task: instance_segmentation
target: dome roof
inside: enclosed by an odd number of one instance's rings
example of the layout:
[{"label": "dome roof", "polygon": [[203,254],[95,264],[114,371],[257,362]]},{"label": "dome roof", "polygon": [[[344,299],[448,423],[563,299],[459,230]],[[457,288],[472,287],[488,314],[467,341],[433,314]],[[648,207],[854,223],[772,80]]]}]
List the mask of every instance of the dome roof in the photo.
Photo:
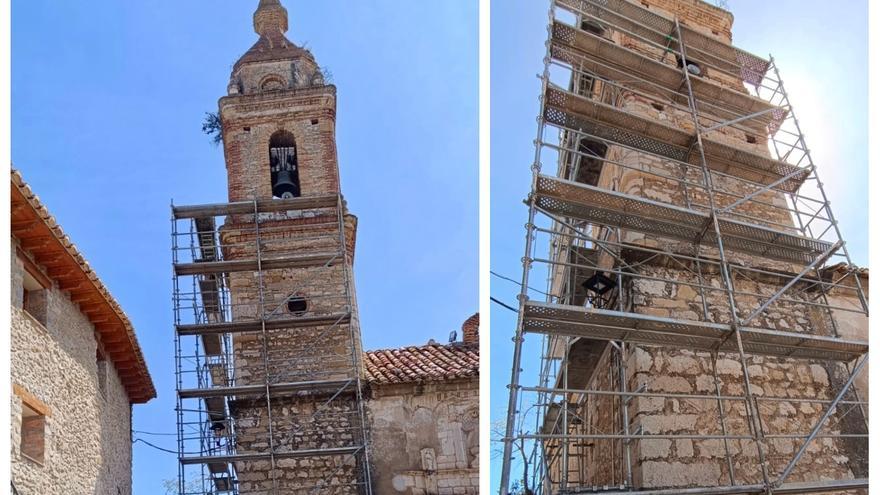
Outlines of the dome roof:
[{"label": "dome roof", "polygon": [[284,36],[288,29],[288,14],[286,8],[282,6],[280,0],[260,0],[258,7],[254,15],[254,30],[261,36],[258,40],[236,63],[233,70],[235,71],[244,64],[256,62],[288,60],[304,58],[314,62],[314,58],[309,51],[298,46]]}]

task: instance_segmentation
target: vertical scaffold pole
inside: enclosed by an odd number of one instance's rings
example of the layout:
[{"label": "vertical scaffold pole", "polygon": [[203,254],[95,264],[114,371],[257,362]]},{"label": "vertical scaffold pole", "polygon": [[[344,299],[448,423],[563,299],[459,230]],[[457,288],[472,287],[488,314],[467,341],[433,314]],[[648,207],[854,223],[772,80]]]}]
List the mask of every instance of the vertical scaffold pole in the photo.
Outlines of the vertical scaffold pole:
[{"label": "vertical scaffold pole", "polygon": [[678,42],[679,54],[682,60],[681,67],[687,90],[688,103],[695,128],[695,144],[699,153],[710,206],[711,219],[718,245],[720,270],[727,294],[730,308],[732,330],[735,336],[740,357],[744,380],[747,403],[746,411],[751,425],[765,487],[768,495],[771,493],[771,485],[763,445],[763,430],[760,419],[760,412],[752,391],[747,362],[742,341],[736,304],[734,296],[735,291],[726,257],[722,236],[717,214],[718,210],[715,201],[715,190],[705,153],[702,140],[702,129],[687,62],[688,58],[679,20],[676,16],[675,23],[676,37]]},{"label": "vertical scaffold pole", "polygon": [[551,0],[548,15],[546,51],[543,62],[544,66],[541,79],[542,87],[536,139],[534,161],[531,167],[532,175],[531,187],[528,201],[529,207],[528,222],[526,226],[526,240],[525,253],[523,259],[523,272],[519,297],[519,305],[515,335],[513,339],[514,349],[505,432],[503,440],[503,450],[500,495],[509,495],[510,477],[518,402],[519,384],[521,372],[522,356],[524,305],[528,299],[529,272],[531,268],[531,259],[534,236],[534,225],[536,213],[535,193],[541,166],[541,144],[544,127],[544,94],[549,83],[550,67],[550,44],[552,24],[555,14],[555,0]]}]

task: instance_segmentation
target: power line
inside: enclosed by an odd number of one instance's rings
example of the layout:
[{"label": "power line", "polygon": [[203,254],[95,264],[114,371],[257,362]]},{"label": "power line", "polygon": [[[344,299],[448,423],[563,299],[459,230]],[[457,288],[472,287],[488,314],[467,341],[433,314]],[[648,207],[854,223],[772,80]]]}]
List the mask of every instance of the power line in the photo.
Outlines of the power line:
[{"label": "power line", "polygon": [[175,451],[163,448],[158,446],[139,438],[136,438],[133,443],[141,442],[157,450],[176,455],[178,455],[178,451]]},{"label": "power line", "polygon": [[175,433],[166,433],[150,432],[146,431],[132,430],[133,433],[157,436],[175,436],[175,437],[179,434]]},{"label": "power line", "polygon": [[493,297],[490,296],[490,300],[493,302],[518,314],[518,310]]},{"label": "power line", "polygon": [[[521,282],[511,278],[490,270],[490,274],[504,280],[509,281],[521,287],[522,286]],[[532,287],[528,287],[528,289],[549,297],[551,295],[541,290]]]}]

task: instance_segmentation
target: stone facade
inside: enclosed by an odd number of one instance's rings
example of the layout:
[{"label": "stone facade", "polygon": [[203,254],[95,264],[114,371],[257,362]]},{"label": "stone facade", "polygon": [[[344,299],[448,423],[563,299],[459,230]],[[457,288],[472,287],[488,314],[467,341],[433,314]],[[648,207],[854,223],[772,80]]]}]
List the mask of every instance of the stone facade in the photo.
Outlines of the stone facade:
[{"label": "stone facade", "polygon": [[[702,258],[705,263],[677,262],[623,248],[619,254],[628,262],[638,264],[638,276],[624,277],[614,309],[657,317],[730,324],[732,315],[718,267],[718,250],[671,241],[627,230],[593,233],[598,237],[649,248],[661,247],[679,254]],[[803,441],[784,435],[806,435],[825,410],[824,405],[807,400],[832,400],[848,375],[844,364],[748,355],[746,365],[754,395],[758,398],[758,414],[766,439],[761,443],[766,461],[763,465],[772,481],[782,472]],[[744,370],[738,354],[717,354],[643,346],[627,346],[623,354],[607,345],[583,382],[589,390],[621,390],[620,373],[628,390],[678,394],[744,396]],[[630,401],[628,425],[621,424],[621,401],[615,396],[589,396],[572,405],[572,433],[590,434],[628,431],[646,435],[718,435],[751,436],[745,399],[714,399],[638,397]],[[697,487],[730,484],[732,474],[737,484],[760,484],[764,482],[758,448],[753,440],[662,438],[632,442],[629,449],[635,488]],[[656,173],[703,183],[701,170],[682,171],[680,166],[655,157],[609,145],[606,162],[596,176],[597,186],[672,205],[707,212],[710,200],[703,190],[683,187],[680,179],[657,177]],[[817,294],[807,289],[789,292],[785,300],[776,302],[748,325],[758,328],[867,341],[867,323],[863,315],[830,311],[811,305]],[[864,440],[820,438],[810,444],[788,481],[811,481],[867,477]],[[734,300],[740,318],[753,312],[802,268],[795,265],[726,250],[727,258],[734,268],[732,282],[738,293]],[[570,442],[570,461],[565,470],[570,486],[618,486],[626,484],[624,463],[627,447],[619,438]],[[732,14],[697,0],[643,0],[640,4],[727,44],[731,43]],[[787,232],[796,232],[784,195],[768,191],[727,214],[738,220]],[[611,104],[621,109],[694,133],[692,115],[647,97],[623,91]],[[729,127],[707,133],[705,137],[770,158],[764,131]],[[719,208],[739,199],[725,191],[741,196],[756,190],[755,186],[713,174]],[[675,66],[675,58],[622,32],[608,31],[603,36],[619,44]],[[834,414],[824,433],[864,433],[864,419],[859,412]],[[745,93],[742,81],[704,67],[703,78]],[[859,306],[852,291],[829,295],[834,304],[855,308]],[[558,459],[551,465],[551,479],[559,480],[564,474]],[[599,266],[610,268],[616,263],[609,255],[599,255]],[[868,374],[863,371],[856,388],[865,389]],[[737,266],[762,269],[764,273],[736,270]],[[603,95],[600,81],[593,95]],[[714,380],[713,365],[717,367],[719,381]],[[557,290],[561,292],[561,277],[557,277]]]},{"label": "stone facade", "polygon": [[[42,290],[41,313],[35,317],[23,309],[23,283],[25,271],[20,256],[13,253],[11,262],[12,288],[11,315],[11,379],[14,389],[11,405],[12,480],[21,495],[64,495],[74,493],[100,493],[130,495],[132,491],[131,403],[113,364],[96,360],[98,349],[94,326],[69,297],[55,286]],[[43,459],[32,459],[22,452],[21,434],[25,408],[36,409],[44,408]]]},{"label": "stone facade", "polygon": [[371,441],[370,450],[373,493],[381,494],[436,495],[479,494],[479,345],[474,341],[478,333],[479,315],[475,314],[462,325],[463,340],[443,346],[433,343],[423,346],[367,352],[365,356],[369,392],[367,406]]},{"label": "stone facade", "polygon": [[388,494],[429,495],[479,494],[479,378],[440,382],[373,386],[368,406],[371,435],[371,460],[373,468],[374,493]]}]

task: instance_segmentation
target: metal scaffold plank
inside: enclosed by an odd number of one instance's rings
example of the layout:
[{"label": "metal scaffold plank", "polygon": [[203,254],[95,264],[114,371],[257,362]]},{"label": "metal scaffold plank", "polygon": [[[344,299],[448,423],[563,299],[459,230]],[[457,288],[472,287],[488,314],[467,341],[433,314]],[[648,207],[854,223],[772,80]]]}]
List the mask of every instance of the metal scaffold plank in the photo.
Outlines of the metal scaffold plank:
[{"label": "metal scaffold plank", "polygon": [[[763,495],[767,493],[765,486],[760,484],[750,484],[748,485],[708,487],[702,488],[680,488],[636,490],[607,490],[581,489],[567,490],[558,492],[559,495],[583,495],[590,494],[613,495]],[[817,494],[822,493],[839,492],[848,490],[867,489],[869,485],[866,478],[859,479],[785,483],[781,486],[773,489],[772,494],[779,495]]]},{"label": "metal scaffold plank", "polygon": [[[175,219],[195,218],[239,214],[254,214],[254,201],[245,201],[243,202],[223,203],[196,205],[174,206],[172,210]],[[338,203],[338,197],[334,195],[323,195],[317,196],[286,199],[257,200],[257,211],[261,213],[315,209],[336,207]]]},{"label": "metal scaffold plank", "polygon": [[[557,0],[557,5],[577,15],[589,15],[615,27],[628,31],[654,44],[666,47],[671,51],[679,52],[679,43],[674,35],[675,25],[673,20],[651,11],[635,3],[624,0]],[[732,75],[738,75],[746,82],[757,85],[761,83],[770,65],[769,61],[728,44],[700,33],[686,26],[682,26],[682,37],[693,61],[715,67]]]},{"label": "metal scaffold plank", "polygon": [[[548,85],[544,98],[545,103],[544,118],[550,124],[579,130],[606,140],[645,152],[688,163],[699,164],[699,157],[691,151],[694,134],[683,129],[652,118],[631,113],[598,101],[580,96],[553,85]],[[788,192],[797,191],[811,172],[809,168],[801,168],[704,137],[703,142],[709,169],[765,185],[772,184],[790,175],[792,176],[775,187]]]},{"label": "metal scaffold plank", "polygon": [[210,421],[213,422],[223,422],[226,418],[225,400],[222,396],[204,397],[204,399],[206,412]]},{"label": "metal scaffold plank", "polygon": [[[730,325],[650,316],[641,314],[564,305],[533,302],[526,302],[524,309],[523,330],[533,333],[574,336],[592,339],[622,341],[636,344],[673,347],[707,351],[737,352],[735,339],[726,338],[731,330]],[[868,343],[799,333],[744,327],[741,331],[745,351],[749,354],[804,359],[815,359],[849,361],[868,352]]]},{"label": "metal scaffold plank", "polygon": [[329,264],[340,256],[336,253],[320,253],[316,254],[287,256],[280,258],[273,258],[261,259],[261,266],[256,259],[248,260],[234,260],[188,263],[180,263],[174,265],[175,274],[180,276],[189,275],[225,273],[248,271],[255,271],[260,267],[264,270],[268,270],[288,268],[313,267]]},{"label": "metal scaffold plank", "polygon": [[[278,451],[274,452],[274,459],[302,458],[309,457],[321,457],[351,455],[356,453],[363,449],[363,446],[345,447],[287,451]],[[228,455],[206,456],[181,457],[180,462],[185,465],[205,464],[226,462],[227,463],[268,459],[273,456],[268,452],[263,453],[248,453]]]},{"label": "metal scaffold plank", "polygon": [[[328,393],[353,390],[357,383],[353,380],[320,380],[316,381],[292,382],[272,384],[268,386],[270,393],[290,393],[295,392]],[[239,397],[250,396],[261,396],[266,394],[266,385],[261,383],[256,385],[248,385],[225,387],[216,387],[178,390],[178,394],[181,399],[206,398],[213,398],[235,396]]]},{"label": "metal scaffold plank", "polygon": [[[537,206],[547,212],[654,235],[691,242],[699,242],[708,246],[717,246],[714,232],[705,228],[710,218],[708,214],[672,205],[544,175],[539,175],[535,192]],[[828,251],[832,244],[825,241],[808,238],[726,218],[718,218],[725,247],[733,250],[786,262],[808,265]]]},{"label": "metal scaffold plank", "polygon": [[[263,327],[260,320],[237,321],[222,323],[190,324],[183,324],[175,326],[180,336],[190,335],[199,335],[254,332],[261,331]],[[325,326],[348,323],[350,319],[350,313],[337,313],[323,316],[307,316],[291,318],[282,318],[266,320],[266,330],[291,329],[296,328]]]},{"label": "metal scaffold plank", "polygon": [[[554,20],[551,33],[551,54],[553,58],[570,65],[574,68],[592,73],[613,81],[627,81],[625,85],[656,93],[658,86],[668,90],[664,95],[673,94],[676,102],[682,105],[688,105],[686,94],[682,93],[682,74],[679,68],[648,57],[636,51],[622,46],[606,38],[568,25]],[[760,113],[743,124],[765,134],[769,128],[774,131],[786,115],[785,111],[768,102],[749,94],[743,89],[738,90],[705,78],[695,77],[692,81],[695,96],[716,106],[722,107],[736,117]],[[650,84],[632,79],[634,75],[650,82]]]}]

